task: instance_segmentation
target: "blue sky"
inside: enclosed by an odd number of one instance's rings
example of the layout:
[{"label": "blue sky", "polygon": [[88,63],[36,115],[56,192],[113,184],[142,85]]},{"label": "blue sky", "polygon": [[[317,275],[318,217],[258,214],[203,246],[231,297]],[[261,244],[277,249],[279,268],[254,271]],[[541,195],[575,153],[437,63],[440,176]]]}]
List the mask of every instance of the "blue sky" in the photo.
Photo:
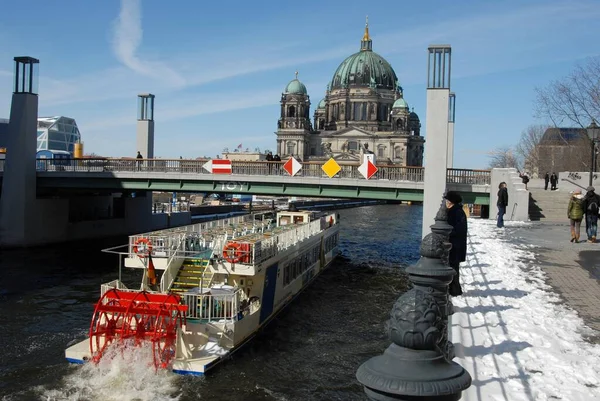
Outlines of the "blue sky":
[{"label": "blue sky", "polygon": [[324,95],[326,85],[341,60],[358,50],[367,14],[374,49],[391,63],[403,85],[406,100],[420,116],[425,129],[425,82],[428,44],[452,44],[452,90],[456,92],[455,167],[486,168],[490,149],[516,144],[523,128],[541,122],[533,117],[534,89],[569,73],[575,64],[600,53],[597,38],[600,5],[597,0],[481,1],[348,1],[258,2],[240,1],[204,2],[189,0],[167,2],[160,0],[46,1],[36,0],[25,2],[13,0],[2,6],[0,29],[0,117],[8,117],[10,109],[13,57],[25,55],[40,58],[40,116],[63,115],[75,118],[82,133],[86,153],[92,152],[106,156],[135,156],[136,94],[148,92],[156,94],[156,126],[155,155],[167,158],[213,156],[242,142],[244,148],[274,149],[280,94],[297,69],[308,90],[314,107]]}]

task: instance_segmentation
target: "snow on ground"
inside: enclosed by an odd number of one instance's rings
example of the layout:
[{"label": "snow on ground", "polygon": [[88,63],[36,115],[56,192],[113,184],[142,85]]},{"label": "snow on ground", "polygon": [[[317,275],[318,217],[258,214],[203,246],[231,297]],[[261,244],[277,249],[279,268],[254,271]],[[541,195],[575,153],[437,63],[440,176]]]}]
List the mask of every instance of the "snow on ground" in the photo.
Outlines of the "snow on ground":
[{"label": "snow on ground", "polygon": [[524,401],[552,400],[581,401],[600,400],[600,346],[583,341],[582,333],[589,330],[575,312],[568,308],[545,282],[545,276],[536,259],[534,246],[510,244],[502,229],[496,229],[494,221],[470,219],[469,224],[468,252],[467,261],[461,267],[461,281],[464,295],[451,299],[456,309],[452,318],[452,336],[457,356],[454,360],[469,371],[473,379],[473,385],[463,393],[463,400]]}]

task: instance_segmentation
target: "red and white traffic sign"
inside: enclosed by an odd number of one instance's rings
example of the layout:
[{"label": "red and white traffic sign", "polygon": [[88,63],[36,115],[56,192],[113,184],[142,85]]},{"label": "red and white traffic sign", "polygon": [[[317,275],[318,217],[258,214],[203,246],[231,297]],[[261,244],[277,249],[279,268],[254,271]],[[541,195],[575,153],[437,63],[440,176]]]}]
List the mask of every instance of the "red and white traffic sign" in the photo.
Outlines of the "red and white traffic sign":
[{"label": "red and white traffic sign", "polygon": [[378,170],[378,169],[370,160],[366,159],[365,162],[358,167],[358,170],[367,180],[371,178]]},{"label": "red and white traffic sign", "polygon": [[231,174],[232,170],[231,161],[226,159],[214,159],[210,160],[203,165],[203,168],[209,172],[215,174]]},{"label": "red and white traffic sign", "polygon": [[297,161],[294,157],[291,157],[283,166],[284,170],[293,177],[297,172],[301,170],[302,166],[302,164]]}]

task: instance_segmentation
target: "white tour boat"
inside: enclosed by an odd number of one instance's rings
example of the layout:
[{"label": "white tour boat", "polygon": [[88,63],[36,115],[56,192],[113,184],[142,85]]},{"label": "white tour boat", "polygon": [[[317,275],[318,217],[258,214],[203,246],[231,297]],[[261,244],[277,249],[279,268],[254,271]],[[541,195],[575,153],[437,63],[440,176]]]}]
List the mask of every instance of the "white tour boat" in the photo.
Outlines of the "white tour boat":
[{"label": "white tour boat", "polygon": [[[155,367],[169,369],[180,374],[202,375],[250,339],[286,306],[324,270],[338,254],[339,223],[337,214],[306,211],[282,211],[275,214],[255,214],[235,217],[131,236],[125,254],[125,267],[144,269],[139,289],[127,288],[121,281],[121,266],[118,279],[101,285],[101,296],[93,314],[88,338],[67,348],[65,352],[67,360],[74,363],[99,360],[109,344],[130,339],[139,345],[153,347]],[[115,247],[104,251],[118,253]]]}]

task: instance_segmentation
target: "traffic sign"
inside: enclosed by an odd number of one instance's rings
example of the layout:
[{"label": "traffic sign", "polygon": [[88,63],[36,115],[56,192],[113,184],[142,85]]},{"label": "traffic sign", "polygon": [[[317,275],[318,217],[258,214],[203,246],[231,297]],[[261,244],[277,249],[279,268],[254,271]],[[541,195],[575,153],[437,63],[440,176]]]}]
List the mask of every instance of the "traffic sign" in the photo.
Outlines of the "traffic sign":
[{"label": "traffic sign", "polygon": [[322,170],[330,177],[328,178],[333,178],[341,169],[341,168],[338,163],[333,159],[335,158],[331,158],[322,166]]},{"label": "traffic sign", "polygon": [[302,164],[297,161],[294,157],[290,157],[287,162],[283,165],[284,170],[290,174],[290,176],[294,176],[297,172],[301,170],[302,166]]},{"label": "traffic sign", "polygon": [[369,159],[365,159],[365,162],[358,167],[358,170],[367,180],[371,178],[378,170],[378,169]]},{"label": "traffic sign", "polygon": [[203,165],[203,168],[210,173],[217,174],[231,174],[232,170],[231,161],[227,159],[214,159],[210,160]]}]

